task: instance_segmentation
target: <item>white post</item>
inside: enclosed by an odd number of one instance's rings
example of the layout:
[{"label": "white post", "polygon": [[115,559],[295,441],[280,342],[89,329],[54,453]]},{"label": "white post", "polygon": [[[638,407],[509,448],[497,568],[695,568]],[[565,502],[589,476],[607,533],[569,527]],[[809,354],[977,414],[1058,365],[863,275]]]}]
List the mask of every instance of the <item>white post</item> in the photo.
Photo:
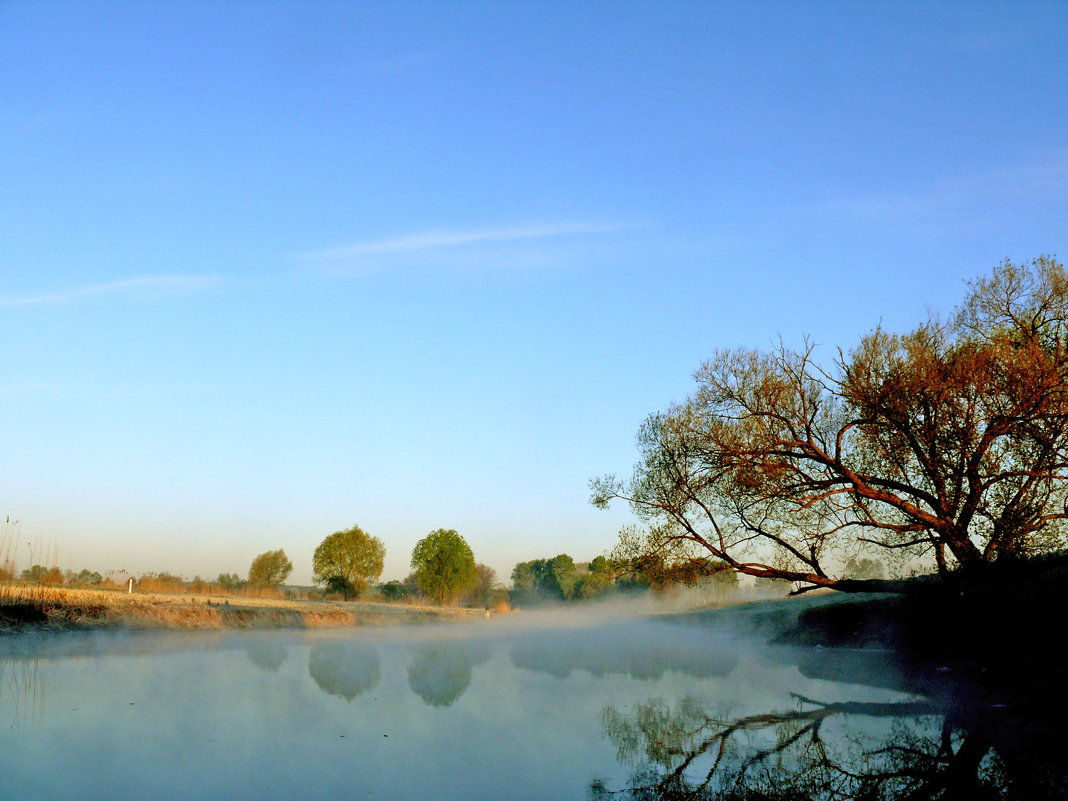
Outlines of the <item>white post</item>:
[{"label": "white post", "polygon": [[134,584],[134,580],[132,577],[128,579],[128,593],[132,594],[132,592]]}]

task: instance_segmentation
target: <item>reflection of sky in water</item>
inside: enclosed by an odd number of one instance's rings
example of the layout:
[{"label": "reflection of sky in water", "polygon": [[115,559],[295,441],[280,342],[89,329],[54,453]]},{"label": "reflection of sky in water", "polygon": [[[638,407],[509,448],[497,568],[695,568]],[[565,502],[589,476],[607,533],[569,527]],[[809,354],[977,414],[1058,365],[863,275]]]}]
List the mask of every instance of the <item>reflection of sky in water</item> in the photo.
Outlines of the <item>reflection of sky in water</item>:
[{"label": "reflection of sky in water", "polygon": [[[0,796],[55,798],[511,798],[584,799],[594,776],[622,784],[628,771],[602,733],[602,712],[608,705],[624,711],[657,697],[672,705],[689,696],[741,713],[790,706],[789,692],[833,700],[897,698],[895,693],[804,678],[793,665],[770,661],[705,628],[635,623],[565,633],[560,640],[546,631],[512,631],[495,625],[430,627],[400,631],[267,632],[175,639],[153,635],[140,638],[99,636],[75,658],[61,658],[52,647],[35,658],[48,666],[44,708],[13,727],[24,692],[6,681],[0,690]],[[11,677],[30,662],[26,653],[12,658],[0,650],[0,678]]]}]

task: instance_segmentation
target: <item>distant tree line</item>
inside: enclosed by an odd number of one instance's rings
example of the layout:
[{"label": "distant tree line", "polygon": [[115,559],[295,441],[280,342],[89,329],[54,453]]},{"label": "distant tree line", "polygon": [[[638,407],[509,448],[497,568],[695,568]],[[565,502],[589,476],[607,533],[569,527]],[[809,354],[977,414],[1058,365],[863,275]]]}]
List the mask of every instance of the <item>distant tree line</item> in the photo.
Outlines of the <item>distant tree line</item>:
[{"label": "distant tree line", "polygon": [[48,567],[39,564],[35,564],[21,572],[20,576],[21,580],[28,583],[93,587],[104,585],[104,580],[100,573],[84,569],[76,573],[70,570],[60,570],[57,566]]},{"label": "distant tree line", "polygon": [[513,569],[510,599],[513,606],[536,606],[548,604],[572,603],[600,599],[615,593],[662,592],[683,586],[702,590],[714,601],[725,600],[739,585],[738,577],[734,572],[720,568],[706,571],[696,571],[667,564],[664,559],[656,555],[630,560],[610,559],[600,555],[587,563],[576,563],[569,554],[560,554],[555,557],[517,563]]},{"label": "distant tree line", "polygon": [[[510,588],[503,585],[492,568],[476,561],[469,543],[455,529],[436,529],[417,542],[410,557],[411,573],[404,579],[379,583],[386,551],[384,542],[355,525],[326,536],[313,554],[313,578],[318,589],[285,587],[294,566],[283,549],[265,551],[253,558],[246,577],[222,571],[214,580],[195,576],[192,580],[167,572],[150,572],[133,579],[135,590],[147,592],[240,595],[353,601],[359,599],[399,603],[428,603],[489,609],[575,603],[600,599],[614,593],[661,591],[681,585],[704,587],[720,600],[737,586],[737,577],[731,571],[713,571],[711,577],[667,565],[661,556],[649,555],[628,561],[597,556],[591,562],[577,562],[568,554],[519,562],[512,571]],[[75,572],[36,564],[22,571],[18,578],[27,583],[119,589],[126,589],[126,581],[117,582],[87,569]],[[858,572],[871,570],[868,560],[850,566]]]}]

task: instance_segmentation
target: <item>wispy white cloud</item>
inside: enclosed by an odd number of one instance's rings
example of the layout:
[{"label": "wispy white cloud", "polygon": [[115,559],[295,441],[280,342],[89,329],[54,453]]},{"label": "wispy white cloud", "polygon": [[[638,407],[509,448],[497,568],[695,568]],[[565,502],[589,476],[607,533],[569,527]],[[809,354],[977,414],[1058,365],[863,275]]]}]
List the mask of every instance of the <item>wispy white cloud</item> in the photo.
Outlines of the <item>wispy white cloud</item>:
[{"label": "wispy white cloud", "polygon": [[117,386],[112,384],[100,385],[53,383],[32,381],[0,383],[0,398],[43,398],[58,399],[105,398],[109,399],[185,395],[205,395],[218,393],[227,389],[221,385],[208,382],[193,381],[181,382],[146,383]]},{"label": "wispy white cloud", "polygon": [[296,254],[299,259],[320,262],[333,262],[352,259],[363,256],[408,254],[456,249],[471,245],[492,244],[504,244],[564,237],[606,233],[632,227],[628,225],[580,222],[559,222],[522,225],[510,227],[493,227],[474,229],[450,230],[437,229],[418,232],[395,237],[361,241],[341,246]]},{"label": "wispy white cloud", "polygon": [[967,175],[941,179],[907,192],[881,193],[823,204],[824,208],[861,218],[878,221],[932,219],[948,215],[966,213],[974,215],[993,202],[995,209],[1001,209],[1006,201],[1030,201],[1068,197],[1068,152],[1058,152],[1043,161],[983,170]]},{"label": "wispy white cloud", "polygon": [[76,286],[44,293],[15,295],[0,295],[0,306],[5,308],[70,304],[101,299],[158,297],[200,290],[219,283],[221,279],[217,276],[163,275],[159,276],[142,276],[108,282]]}]

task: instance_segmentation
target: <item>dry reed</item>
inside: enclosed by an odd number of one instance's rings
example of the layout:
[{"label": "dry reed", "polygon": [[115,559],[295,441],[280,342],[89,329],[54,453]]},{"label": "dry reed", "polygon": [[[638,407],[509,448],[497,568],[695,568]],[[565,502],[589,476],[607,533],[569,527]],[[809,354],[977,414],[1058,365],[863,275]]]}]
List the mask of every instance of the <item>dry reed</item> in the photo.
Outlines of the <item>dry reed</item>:
[{"label": "dry reed", "polygon": [[423,608],[366,602],[352,603],[244,598],[239,602],[208,596],[178,596],[139,592],[130,594],[121,591],[55,587],[7,582],[0,585],[0,633],[11,633],[31,629],[56,630],[83,629],[222,629],[245,628],[301,628],[396,624],[460,619],[482,614],[480,610]]}]

